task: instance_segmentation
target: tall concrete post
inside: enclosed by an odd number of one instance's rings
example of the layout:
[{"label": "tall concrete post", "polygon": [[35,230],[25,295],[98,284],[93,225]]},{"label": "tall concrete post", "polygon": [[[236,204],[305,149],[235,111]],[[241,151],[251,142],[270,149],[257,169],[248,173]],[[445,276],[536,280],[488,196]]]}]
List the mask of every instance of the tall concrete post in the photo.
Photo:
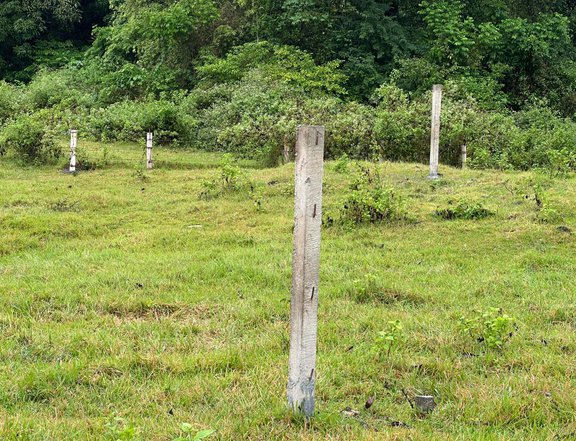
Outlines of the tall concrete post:
[{"label": "tall concrete post", "polygon": [[295,211],[290,333],[289,377],[287,388],[288,405],[297,413],[303,413],[307,419],[314,415],[315,393],[318,292],[320,260],[320,239],[322,219],[322,191],[324,144],[324,126],[299,126],[296,147],[295,186]]},{"label": "tall concrete post", "polygon": [[75,172],[76,170],[76,157],[77,139],[78,131],[76,130],[71,130],[70,133],[71,137],[70,144],[70,158],[69,171],[71,172]]},{"label": "tall concrete post", "polygon": [[438,172],[439,164],[439,153],[440,131],[441,104],[442,96],[442,85],[433,85],[432,112],[431,140],[430,157],[430,172],[429,179],[437,179],[439,176]]}]

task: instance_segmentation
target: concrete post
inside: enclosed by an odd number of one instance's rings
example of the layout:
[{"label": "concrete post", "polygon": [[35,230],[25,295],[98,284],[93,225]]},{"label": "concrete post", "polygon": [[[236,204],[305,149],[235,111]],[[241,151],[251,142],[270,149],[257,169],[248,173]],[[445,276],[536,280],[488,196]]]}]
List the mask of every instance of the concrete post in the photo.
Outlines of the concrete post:
[{"label": "concrete post", "polygon": [[287,389],[288,405],[297,413],[303,413],[308,419],[314,415],[315,391],[318,291],[320,260],[320,240],[322,217],[322,194],[324,139],[324,126],[299,126],[296,147],[295,186],[295,210],[293,264],[291,307],[289,374]]},{"label": "concrete post", "polygon": [[75,172],[76,170],[76,157],[77,139],[78,131],[76,130],[71,130],[70,133],[71,137],[70,146],[70,160],[69,171],[71,172]]},{"label": "concrete post", "polygon": [[442,85],[433,85],[432,113],[431,140],[430,159],[430,172],[429,179],[435,179],[439,178],[438,170],[439,164],[439,152],[440,130],[441,103],[442,97]]},{"label": "concrete post", "polygon": [[147,136],[146,150],[147,168],[149,170],[153,168],[152,150],[153,148],[153,133],[148,131]]}]

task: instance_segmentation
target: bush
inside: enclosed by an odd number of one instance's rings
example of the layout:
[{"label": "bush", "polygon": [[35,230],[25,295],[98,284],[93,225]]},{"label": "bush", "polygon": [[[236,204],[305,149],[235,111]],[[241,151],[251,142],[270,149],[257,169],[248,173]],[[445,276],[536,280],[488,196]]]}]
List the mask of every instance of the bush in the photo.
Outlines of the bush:
[{"label": "bush", "polygon": [[42,119],[41,114],[29,115],[25,114],[5,125],[0,134],[0,150],[12,150],[17,158],[25,164],[42,164],[55,162],[62,154],[60,147],[56,144],[54,136],[51,130],[47,129],[45,124]]},{"label": "bush", "polygon": [[89,116],[87,124],[87,132],[97,140],[142,141],[145,137],[145,133],[150,131],[154,133],[156,141],[160,143],[177,142],[185,142],[191,139],[191,132],[195,125],[195,121],[190,117],[184,114],[175,103],[167,100],[155,100],[142,102],[125,101],[110,105],[106,108],[94,110]]},{"label": "bush", "polygon": [[494,215],[494,213],[484,207],[479,203],[473,203],[461,202],[454,205],[454,201],[449,201],[449,208],[437,209],[434,214],[439,217],[445,220],[454,220],[458,219],[471,220],[477,220],[486,218]]},{"label": "bush", "polygon": [[0,81],[0,125],[10,118],[13,117],[18,108],[18,100],[19,90],[15,87],[3,81]]},{"label": "bush", "polygon": [[227,154],[223,156],[220,163],[218,175],[213,177],[213,179],[201,181],[202,189],[199,195],[200,199],[208,200],[216,198],[224,194],[237,192],[243,189],[243,188],[252,187],[247,178],[243,170],[237,165],[232,156]]},{"label": "bush", "polygon": [[465,335],[472,337],[476,341],[485,345],[489,348],[502,350],[505,344],[510,340],[517,329],[516,319],[503,313],[502,308],[491,308],[485,311],[476,311],[476,315],[471,318],[461,317],[459,320],[462,331]]},{"label": "bush", "polygon": [[325,224],[329,226],[334,223],[348,224],[377,223],[387,221],[407,220],[408,217],[404,208],[404,202],[394,189],[384,187],[380,174],[375,166],[359,164],[353,180],[339,210],[339,216],[336,220],[327,213],[325,217]]}]

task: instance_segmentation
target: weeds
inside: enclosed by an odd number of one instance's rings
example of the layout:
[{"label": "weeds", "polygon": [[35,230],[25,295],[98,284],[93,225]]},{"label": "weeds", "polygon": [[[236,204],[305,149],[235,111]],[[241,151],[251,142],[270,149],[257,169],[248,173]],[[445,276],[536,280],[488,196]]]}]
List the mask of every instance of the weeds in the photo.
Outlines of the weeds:
[{"label": "weeds", "polygon": [[202,180],[201,185],[202,189],[199,194],[199,199],[208,200],[214,199],[224,194],[237,192],[246,187],[247,183],[247,179],[245,173],[235,162],[231,154],[225,154],[222,158],[219,167],[218,174],[214,178],[207,180]]},{"label": "weeds", "polygon": [[108,440],[115,441],[135,441],[139,440],[137,428],[132,424],[127,421],[123,418],[119,417],[114,417],[112,420],[105,424],[105,428],[107,429],[106,436]]},{"label": "weeds", "polygon": [[49,205],[49,209],[56,212],[75,212],[79,211],[79,205],[80,201],[78,200],[72,202],[65,198]]},{"label": "weeds", "polygon": [[491,308],[485,311],[477,311],[475,316],[471,318],[461,317],[459,320],[461,327],[463,333],[478,342],[485,345],[489,348],[502,350],[504,346],[512,337],[517,329],[515,318],[504,314],[501,308]]},{"label": "weeds", "polygon": [[434,213],[435,216],[445,220],[454,220],[458,219],[469,220],[480,220],[494,215],[494,213],[484,207],[479,203],[474,203],[449,201],[448,204],[449,208],[437,209]]},{"label": "weeds", "polygon": [[339,210],[339,216],[335,219],[327,213],[323,222],[328,226],[335,223],[350,224],[375,223],[390,221],[407,220],[408,217],[404,207],[404,200],[395,190],[384,186],[380,173],[374,165],[358,164],[358,170],[353,174],[352,182]]},{"label": "weeds", "polygon": [[393,347],[397,347],[402,339],[404,338],[404,332],[402,324],[399,320],[389,321],[387,329],[378,333],[371,351],[381,357],[385,353],[388,358]]},{"label": "weeds", "polygon": [[172,441],[201,441],[209,437],[217,431],[212,429],[208,429],[199,431],[195,431],[194,427],[188,423],[182,423],[181,430],[184,434],[184,435],[176,438]]}]

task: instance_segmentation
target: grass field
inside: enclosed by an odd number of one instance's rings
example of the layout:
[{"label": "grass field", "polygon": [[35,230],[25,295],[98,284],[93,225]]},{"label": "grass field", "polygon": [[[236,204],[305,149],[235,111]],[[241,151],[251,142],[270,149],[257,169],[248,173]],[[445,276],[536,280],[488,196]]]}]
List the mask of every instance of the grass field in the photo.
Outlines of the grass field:
[{"label": "grass field", "polygon": [[[194,431],[216,429],[210,440],[552,440],[576,438],[576,269],[575,226],[576,184],[574,177],[555,178],[529,173],[444,169],[442,181],[430,182],[424,165],[383,163],[379,165],[387,184],[404,196],[411,221],[358,227],[338,226],[323,228],[317,372],[317,416],[307,425],[286,410],[286,400],[293,213],[293,165],[261,170],[243,163],[256,191],[238,191],[208,200],[198,198],[203,181],[218,175],[219,155],[156,149],[156,169],[145,173],[134,168],[143,161],[142,149],[126,144],[108,146],[108,167],[75,176],[61,173],[58,167],[22,168],[7,158],[0,163],[0,440],[172,440],[182,435],[181,423],[190,423]],[[464,332],[460,317],[471,318],[496,307],[515,319],[515,333],[499,350]],[[486,219],[446,221],[433,216],[434,209],[447,206],[449,200],[479,202],[496,214]],[[326,211],[337,210],[350,179],[327,162],[324,201]],[[403,328],[390,352],[373,350],[377,336],[397,319]],[[408,401],[416,394],[433,394],[439,406],[428,416],[417,415]],[[102,158],[99,144],[88,144],[91,157]],[[372,396],[375,403],[366,411],[363,403]],[[534,194],[545,200],[539,208]],[[360,413],[341,412],[348,407]]]}]

